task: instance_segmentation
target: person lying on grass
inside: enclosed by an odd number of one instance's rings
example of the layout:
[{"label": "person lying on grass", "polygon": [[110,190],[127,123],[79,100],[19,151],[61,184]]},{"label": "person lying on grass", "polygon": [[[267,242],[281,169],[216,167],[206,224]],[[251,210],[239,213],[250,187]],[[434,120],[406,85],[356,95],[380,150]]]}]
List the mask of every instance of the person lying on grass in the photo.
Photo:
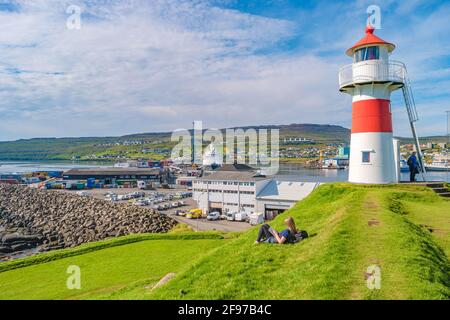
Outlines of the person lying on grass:
[{"label": "person lying on grass", "polygon": [[279,233],[267,224],[262,225],[259,231],[257,239],[254,244],[258,244],[262,242],[269,243],[275,243],[279,244],[290,243],[294,243],[302,239],[307,237],[307,233],[303,231],[297,231],[293,218],[290,217],[284,220],[284,224],[286,224],[287,228]]}]

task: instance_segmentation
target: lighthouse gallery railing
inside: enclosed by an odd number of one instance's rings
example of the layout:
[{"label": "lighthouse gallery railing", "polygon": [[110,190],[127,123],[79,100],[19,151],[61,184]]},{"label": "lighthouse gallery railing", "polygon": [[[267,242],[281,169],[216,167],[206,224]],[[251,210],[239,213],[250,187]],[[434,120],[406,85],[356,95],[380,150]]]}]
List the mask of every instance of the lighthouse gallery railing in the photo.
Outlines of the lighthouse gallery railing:
[{"label": "lighthouse gallery railing", "polygon": [[404,83],[406,76],[406,66],[401,62],[392,60],[387,62],[382,60],[369,60],[355,63],[354,63],[341,67],[339,71],[339,82],[340,88],[350,85],[374,82],[391,82]]}]

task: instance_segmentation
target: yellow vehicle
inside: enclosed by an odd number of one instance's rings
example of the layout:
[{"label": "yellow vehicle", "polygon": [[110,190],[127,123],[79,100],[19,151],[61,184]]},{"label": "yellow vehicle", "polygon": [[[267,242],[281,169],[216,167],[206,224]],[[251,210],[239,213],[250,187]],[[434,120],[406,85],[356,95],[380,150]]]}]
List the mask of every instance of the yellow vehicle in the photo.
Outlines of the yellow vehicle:
[{"label": "yellow vehicle", "polygon": [[201,218],[201,217],[203,213],[201,209],[192,209],[186,214],[186,218],[191,219],[196,219]]}]

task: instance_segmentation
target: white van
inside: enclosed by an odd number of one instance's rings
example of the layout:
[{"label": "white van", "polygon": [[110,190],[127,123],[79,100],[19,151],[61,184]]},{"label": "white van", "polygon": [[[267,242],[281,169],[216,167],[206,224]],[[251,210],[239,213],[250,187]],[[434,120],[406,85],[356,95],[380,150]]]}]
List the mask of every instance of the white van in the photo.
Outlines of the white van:
[{"label": "white van", "polygon": [[256,225],[264,223],[264,214],[262,213],[252,213],[251,215],[250,213],[250,218],[249,223],[252,225]]},{"label": "white van", "polygon": [[208,213],[207,218],[207,220],[218,220],[220,216],[220,213],[216,211]]},{"label": "white van", "polygon": [[230,221],[234,221],[235,219],[235,214],[237,213],[233,212],[229,212],[225,215],[227,216],[227,220]]},{"label": "white van", "polygon": [[246,221],[248,217],[247,213],[245,212],[240,212],[235,215],[235,221]]}]

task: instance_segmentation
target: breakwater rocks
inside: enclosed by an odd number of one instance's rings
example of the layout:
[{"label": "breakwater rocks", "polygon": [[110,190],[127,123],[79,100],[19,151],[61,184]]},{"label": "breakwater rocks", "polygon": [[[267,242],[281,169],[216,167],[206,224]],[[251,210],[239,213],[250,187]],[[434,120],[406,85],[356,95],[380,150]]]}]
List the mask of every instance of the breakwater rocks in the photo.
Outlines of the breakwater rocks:
[{"label": "breakwater rocks", "polygon": [[0,258],[4,258],[20,251],[36,248],[39,252],[76,246],[84,243],[101,240],[106,238],[138,233],[161,233],[169,231],[176,223],[173,219],[152,210],[129,204],[120,204],[58,191],[38,190],[22,186],[0,185]]}]

